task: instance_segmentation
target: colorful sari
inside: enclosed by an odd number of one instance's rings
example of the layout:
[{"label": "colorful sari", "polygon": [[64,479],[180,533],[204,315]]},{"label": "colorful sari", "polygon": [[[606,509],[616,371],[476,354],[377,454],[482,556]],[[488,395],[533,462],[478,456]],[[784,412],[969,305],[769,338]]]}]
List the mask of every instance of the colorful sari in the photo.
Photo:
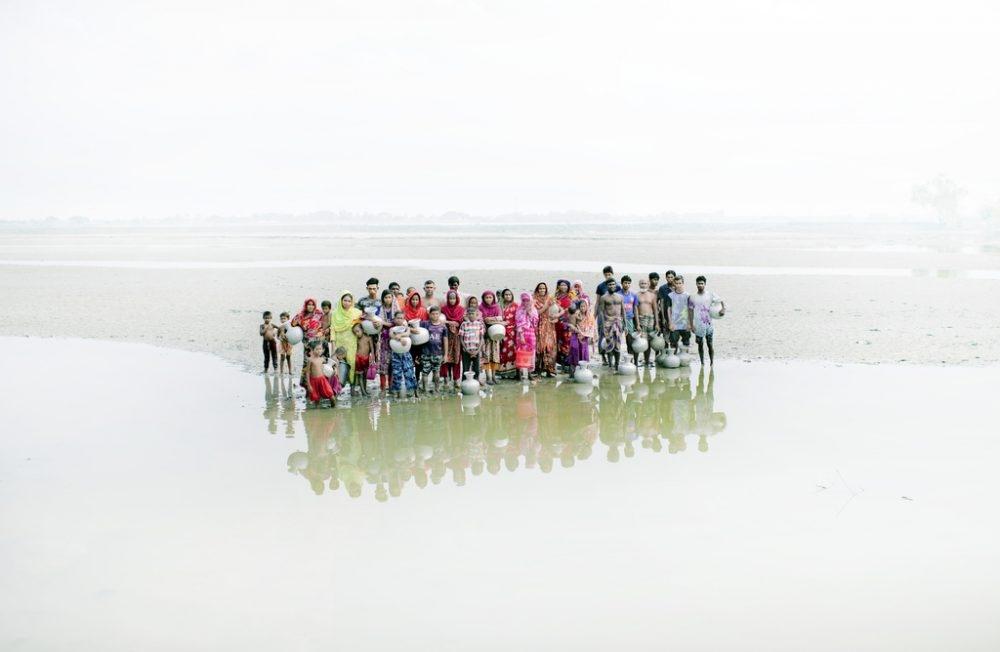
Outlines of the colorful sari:
[{"label": "colorful sari", "polygon": [[516,336],[516,348],[517,368],[531,370],[534,366],[534,357],[536,350],[536,332],[539,322],[539,315],[532,303],[531,295],[522,292],[521,303],[516,309],[515,314]]},{"label": "colorful sari", "polygon": [[[555,301],[563,311],[563,315],[556,324],[557,346],[557,361],[565,363],[569,354],[571,331],[567,328],[568,310],[574,301],[572,289],[562,294],[558,289],[555,295]],[[561,284],[565,284],[569,288],[570,282],[564,279],[557,280],[557,289]]]},{"label": "colorful sari", "polygon": [[376,313],[383,322],[383,327],[379,336],[378,356],[377,361],[379,375],[385,377],[382,381],[384,389],[388,378],[391,374],[391,349],[389,343],[389,331],[393,322],[395,314],[399,309],[394,297],[389,307],[380,304]]},{"label": "colorful sari", "polygon": [[[479,310],[480,318],[483,322],[487,331],[491,323],[498,323],[494,320],[503,319],[502,311],[496,300],[496,296],[494,292],[487,290],[482,295]],[[498,370],[501,360],[502,341],[496,341],[486,335],[480,361],[488,369]],[[486,304],[486,296],[490,296],[494,299],[492,304]]]},{"label": "colorful sari", "polygon": [[[446,379],[449,375],[456,381],[461,378],[461,339],[459,335],[459,328],[465,316],[465,309],[461,304],[459,294],[453,290],[449,290],[446,295],[445,302],[441,307],[441,311],[447,321],[448,331],[448,342],[445,348],[443,362],[441,370],[441,377]],[[450,304],[453,296],[455,300],[454,305]]]},{"label": "colorful sari", "polygon": [[344,309],[342,299],[347,296],[354,298],[352,293],[348,291],[342,291],[340,296],[331,314],[330,325],[330,336],[333,349],[343,347],[347,352],[346,359],[349,369],[348,383],[353,380],[357,351],[357,339],[353,331],[353,326],[361,320],[362,311],[353,305],[348,309]]},{"label": "colorful sari", "polygon": [[516,346],[516,314],[518,307],[516,301],[511,301],[510,303],[501,307],[501,313],[505,322],[505,335],[504,339],[501,343],[500,362],[500,372],[509,372],[515,370]]},{"label": "colorful sari", "polygon": [[536,352],[537,360],[536,366],[538,371],[543,371],[555,375],[555,368],[557,348],[556,322],[559,318],[553,319],[549,312],[551,307],[557,305],[553,297],[547,293],[543,296],[539,294],[539,287],[543,284],[539,284],[536,288],[533,298],[533,305],[538,315]]}]

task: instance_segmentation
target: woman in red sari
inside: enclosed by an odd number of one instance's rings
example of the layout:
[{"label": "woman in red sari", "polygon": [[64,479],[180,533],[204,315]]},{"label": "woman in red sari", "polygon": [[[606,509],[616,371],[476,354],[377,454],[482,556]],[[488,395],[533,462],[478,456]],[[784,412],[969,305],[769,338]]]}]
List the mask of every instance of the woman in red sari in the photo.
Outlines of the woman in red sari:
[{"label": "woman in red sari", "polygon": [[447,345],[444,352],[444,359],[441,369],[440,375],[446,386],[450,376],[452,383],[452,387],[457,389],[461,374],[461,340],[458,329],[465,316],[465,310],[460,301],[458,292],[454,290],[449,290],[446,296],[446,301],[441,307],[441,312],[445,317],[448,330]]},{"label": "woman in red sari", "polygon": [[516,372],[515,362],[516,354],[516,314],[518,306],[514,299],[513,292],[509,289],[505,289],[500,292],[500,301],[501,313],[505,323],[506,330],[504,339],[501,343],[500,362],[499,373],[505,373]]},{"label": "woman in red sari", "polygon": [[536,286],[533,298],[534,307],[538,313],[538,326],[536,340],[536,373],[544,373],[549,377],[553,377],[556,372],[556,361],[557,345],[556,324],[561,316],[562,310],[548,292],[547,283],[541,282]]},{"label": "woman in red sari", "polygon": [[565,367],[569,355],[570,347],[571,332],[567,327],[566,316],[573,301],[573,294],[572,294],[569,281],[564,279],[557,280],[557,286],[555,296],[555,300],[562,310],[562,316],[556,325],[557,341],[557,362]]}]

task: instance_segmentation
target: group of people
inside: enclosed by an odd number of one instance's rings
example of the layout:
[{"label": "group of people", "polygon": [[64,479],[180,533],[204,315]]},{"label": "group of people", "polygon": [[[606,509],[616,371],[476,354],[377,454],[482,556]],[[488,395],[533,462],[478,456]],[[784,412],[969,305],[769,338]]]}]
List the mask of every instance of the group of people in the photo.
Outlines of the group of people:
[{"label": "group of people", "polygon": [[674,351],[689,346],[693,331],[703,365],[706,345],[710,363],[714,363],[713,315],[722,316],[726,306],[706,288],[707,278],[698,276],[695,292],[687,293],[684,278],[669,270],[662,286],[657,271],[639,279],[637,292],[627,274],[618,282],[610,265],[591,298],[580,281],[558,280],[552,292],[546,282],[539,282],[532,293],[487,290],[478,295],[463,293],[459,277],[449,277],[447,293],[439,297],[434,280],[425,281],[422,293],[412,286],[404,294],[396,281],[381,291],[378,278],[367,279],[365,296],[357,300],[351,291],[342,291],[336,304],[307,298],[298,314],[281,313],[279,323],[266,311],[259,329],[263,342],[264,370],[292,373],[290,328],[301,328],[304,354],[300,380],[312,401],[327,399],[332,403],[348,384],[355,394],[368,394],[368,382],[378,379],[381,391],[402,397],[406,393],[457,391],[463,372],[471,372],[490,386],[505,376],[527,380],[543,375],[551,377],[589,363],[593,349],[598,351],[604,364],[617,371],[623,355],[632,355],[636,366],[652,366],[651,349],[632,348],[636,340],[663,336]]}]

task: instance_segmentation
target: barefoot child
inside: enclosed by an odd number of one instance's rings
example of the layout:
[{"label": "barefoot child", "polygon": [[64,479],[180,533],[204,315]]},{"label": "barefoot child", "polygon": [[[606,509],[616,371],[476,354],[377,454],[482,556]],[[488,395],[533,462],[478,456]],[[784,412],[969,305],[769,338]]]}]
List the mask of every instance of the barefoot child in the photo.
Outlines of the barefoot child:
[{"label": "barefoot child", "polygon": [[277,372],[278,359],[277,348],[277,327],[271,322],[272,316],[270,310],[263,312],[263,322],[260,326],[259,331],[262,338],[262,343],[264,359],[264,374],[268,372],[269,368],[273,371]]},{"label": "barefoot child", "polygon": [[353,385],[355,388],[359,388],[361,395],[368,396],[367,383],[367,376],[369,367],[371,363],[372,345],[372,339],[364,332],[360,323],[354,325],[353,332],[357,340],[356,360],[355,358]]},{"label": "barefoot child", "polygon": [[464,319],[459,328],[459,336],[461,340],[462,352],[462,364],[465,372],[474,372],[474,378],[478,380],[480,373],[480,354],[484,345],[485,326],[479,314],[477,297],[469,297]]},{"label": "barefoot child", "polygon": [[[447,322],[438,305],[432,305],[429,309],[429,318],[421,322],[421,326],[428,331],[429,339],[424,348],[421,358],[421,383],[424,391],[440,392],[440,372],[443,362],[445,349],[448,345],[448,329]],[[431,387],[427,388],[430,381]]]},{"label": "barefoot child", "polygon": [[[280,353],[279,366],[278,371],[279,375],[283,374],[287,364],[287,373],[291,375],[291,369],[292,345],[288,340],[284,329],[282,328],[279,333]],[[288,312],[282,312],[279,318],[282,325],[290,320],[290,316]]]},{"label": "barefoot child", "polygon": [[335,394],[330,382],[323,373],[324,358],[323,357],[323,345],[319,342],[315,342],[312,347],[308,359],[308,396],[311,401],[318,404],[321,399],[329,399],[331,408],[336,404]]},{"label": "barefoot child", "polygon": [[333,385],[336,392],[340,393],[342,387],[346,386],[350,387],[350,365],[348,359],[348,354],[345,347],[341,346],[336,348],[333,354],[329,359],[329,364],[334,368],[334,373],[332,378],[336,379],[336,384]]},{"label": "barefoot child", "polygon": [[[415,396],[417,395],[417,387],[413,359],[409,352],[399,353],[393,351],[391,355],[392,359],[392,391],[396,392],[397,398],[402,399],[404,391],[413,391]],[[408,326],[405,316],[401,311],[394,316],[394,325],[389,331],[391,339],[401,341],[410,337],[414,329]]]}]

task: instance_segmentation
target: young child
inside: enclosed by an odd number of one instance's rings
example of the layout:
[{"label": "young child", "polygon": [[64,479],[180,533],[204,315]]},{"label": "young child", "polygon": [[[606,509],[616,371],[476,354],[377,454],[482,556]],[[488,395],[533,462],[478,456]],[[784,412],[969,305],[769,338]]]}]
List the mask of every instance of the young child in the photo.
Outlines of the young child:
[{"label": "young child", "polygon": [[485,326],[479,315],[478,304],[476,297],[470,297],[467,306],[464,319],[459,326],[459,335],[462,347],[462,364],[465,372],[474,372],[474,378],[478,380],[480,373],[480,353],[483,347],[485,331]]},{"label": "young child", "polygon": [[[279,334],[280,352],[279,367],[278,371],[279,375],[283,374],[287,364],[287,372],[290,377],[292,373],[291,369],[292,345],[288,340],[284,329],[281,329]],[[287,312],[282,312],[279,318],[281,323],[283,324],[289,321],[291,315]]]},{"label": "young child", "polygon": [[[393,351],[391,355],[392,359],[392,373],[391,390],[396,392],[397,398],[402,399],[405,391],[413,391],[415,396],[418,395],[417,384],[412,356],[409,352],[399,353]],[[404,314],[400,312],[394,316],[394,325],[389,331],[391,339],[402,341],[405,338],[409,338],[412,333],[413,329],[408,326]]]},{"label": "young child", "polygon": [[337,378],[337,385],[335,388],[338,394],[342,387],[350,385],[349,371],[350,367],[347,358],[347,352],[345,347],[337,347],[333,354],[329,359],[329,364],[333,367],[334,371],[333,378]]},{"label": "young child", "polygon": [[371,362],[372,342],[371,338],[364,332],[360,323],[354,325],[352,331],[357,339],[357,348],[354,369],[354,376],[353,383],[355,388],[360,388],[360,393],[364,396],[368,396],[367,383],[367,376],[369,367]]},{"label": "young child", "polygon": [[278,334],[277,327],[272,322],[272,313],[266,310],[263,314],[263,322],[260,326],[259,331],[262,338],[262,343],[264,359],[264,374],[268,373],[269,369],[273,372],[278,372],[277,336]]},{"label": "young child", "polygon": [[322,344],[317,342],[313,346],[310,352],[308,368],[309,383],[308,390],[308,396],[311,401],[318,404],[321,399],[329,399],[331,407],[335,407],[336,403],[335,393],[333,388],[323,372],[324,361]]},{"label": "young child", "polygon": [[321,336],[324,346],[324,357],[330,358],[330,348],[329,344],[331,333],[331,315],[332,305],[329,300],[322,300],[321,305],[322,316],[321,323]]},{"label": "young child", "polygon": [[421,322],[421,326],[429,332],[429,339],[424,348],[421,358],[421,383],[424,390],[428,390],[428,381],[432,383],[431,391],[438,393],[441,388],[440,372],[444,357],[444,353],[448,344],[448,332],[447,321],[438,305],[432,305],[429,310],[429,319]]}]

